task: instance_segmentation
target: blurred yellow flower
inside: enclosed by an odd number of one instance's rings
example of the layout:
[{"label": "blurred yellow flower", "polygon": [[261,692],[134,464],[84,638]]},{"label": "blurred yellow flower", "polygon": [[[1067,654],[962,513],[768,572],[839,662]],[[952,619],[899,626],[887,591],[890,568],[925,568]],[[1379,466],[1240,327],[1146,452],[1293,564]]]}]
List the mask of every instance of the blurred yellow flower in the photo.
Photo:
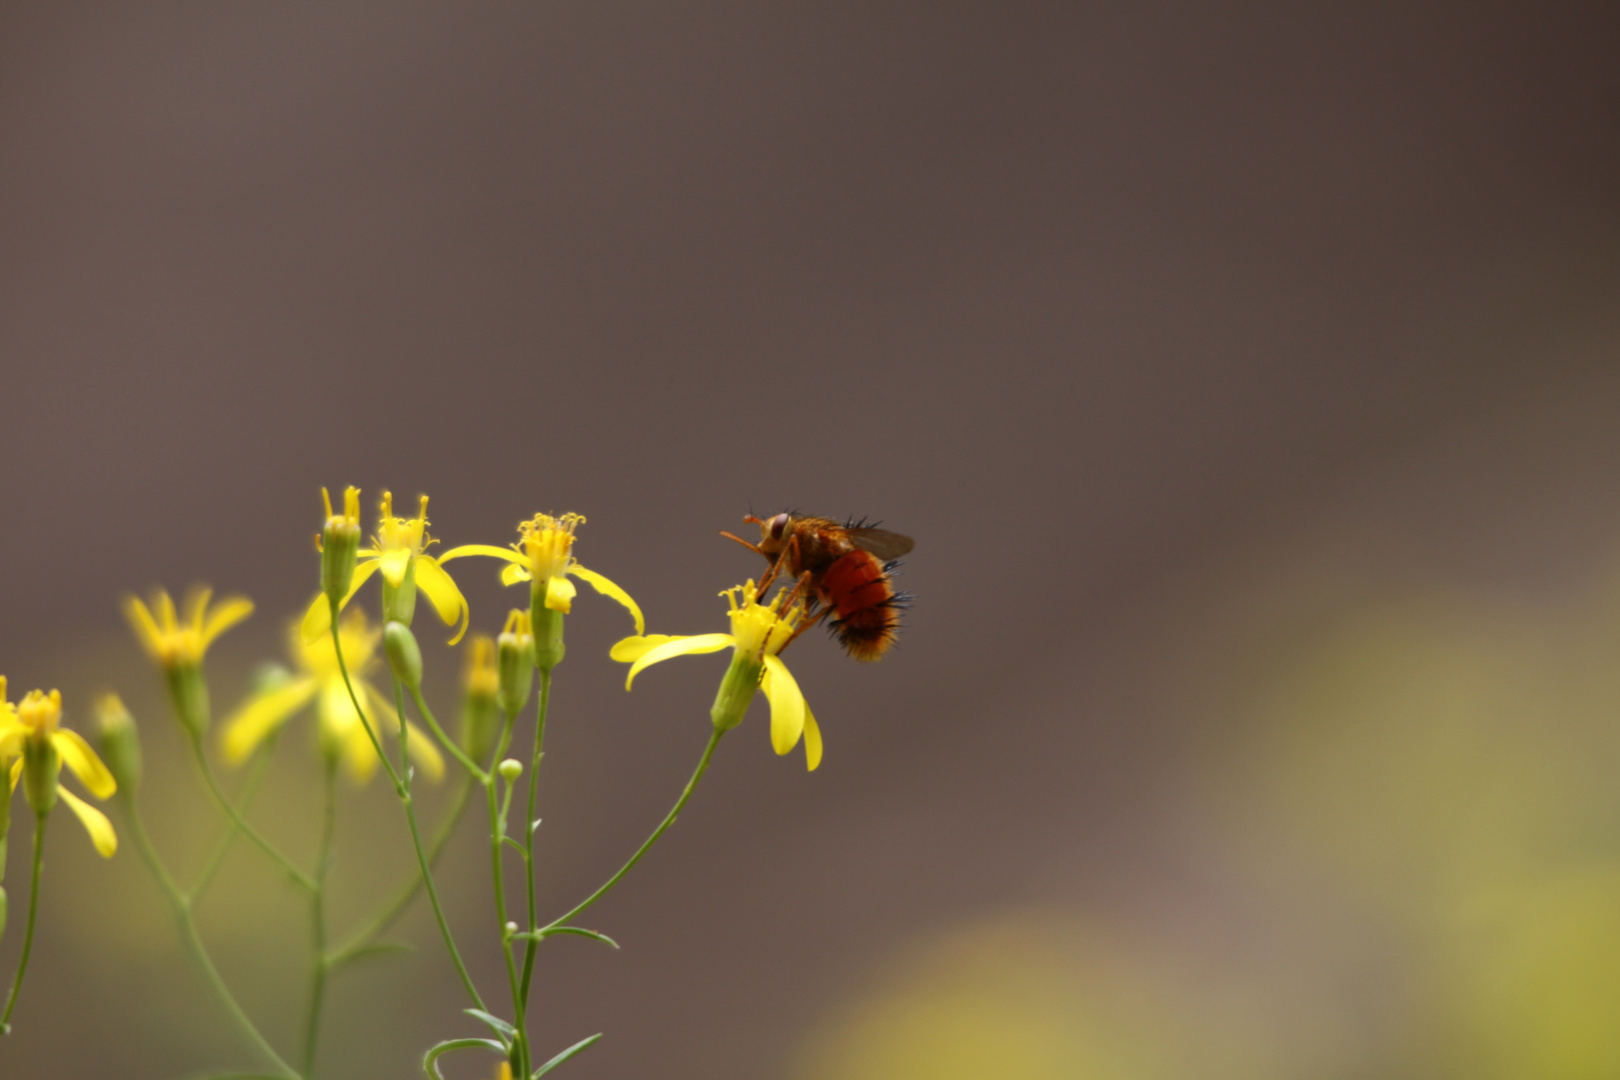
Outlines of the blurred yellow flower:
[{"label": "blurred yellow flower", "polygon": [[[400,518],[393,514],[390,491],[382,494],[378,527],[372,547],[360,549],[348,591],[339,605],[340,611],[374,573],[380,570],[386,582],[393,588],[400,588],[410,573],[417,589],[427,596],[442,621],[458,628],[449,643],[456,644],[468,627],[469,610],[466,600],[453,580],[440,564],[444,559],[425,554],[427,548],[436,542],[427,532],[427,495],[421,496],[419,515],[413,518]],[[301,623],[303,640],[309,642],[329,636],[331,614],[328,598],[323,592],[313,600]]]},{"label": "blurred yellow flower", "polygon": [[252,614],[254,607],[249,599],[239,596],[228,597],[209,610],[212,588],[194,585],[187,598],[187,612],[183,620],[178,617],[174,603],[165,590],[154,590],[150,608],[137,597],[130,595],[123,600],[124,612],[138,639],[155,661],[167,670],[199,666],[209,646],[223,633]]},{"label": "blurred yellow flower", "polygon": [[535,597],[543,600],[544,608],[568,614],[577,589],[568,579],[571,575],[588,583],[598,592],[620,603],[631,613],[638,635],[644,632],[645,622],[640,608],[625,590],[604,576],[580,565],[572,556],[576,528],[586,520],[581,514],[569,513],[556,517],[541,513],[519,524],[521,540],[508,548],[477,544],[460,546],[444,553],[441,562],[474,554],[505,560],[508,564],[501,572],[502,583],[508,585],[530,580]]},{"label": "blurred yellow flower", "polygon": [[113,776],[85,740],[76,732],[59,726],[61,711],[61,694],[53,689],[48,695],[39,690],[30,691],[16,707],[6,701],[6,679],[0,678],[0,762],[10,761],[10,790],[14,790],[23,774],[26,742],[50,749],[38,759],[48,762],[52,771],[46,782],[56,785],[55,793],[63,799],[85,827],[97,851],[104,857],[111,857],[117,850],[116,834],[105,815],[76,796],[59,782],[59,770],[64,763],[97,799],[105,800],[114,794],[117,786]]},{"label": "blurred yellow flower", "polygon": [[[808,768],[813,771],[821,762],[823,746],[819,728],[805,698],[779,654],[792,639],[805,611],[797,602],[785,612],[780,611],[786,592],[781,590],[768,604],[758,603],[754,581],[722,592],[728,601],[732,632],[689,636],[673,635],[637,635],[620,640],[609,653],[614,660],[632,664],[625,683],[628,691],[636,675],[649,666],[682,655],[710,653],[729,647],[734,649],[733,668],[764,691],[771,708],[771,741],[778,755],[788,754],[803,735]],[[737,714],[728,723],[738,722],[752,695],[754,684],[749,682],[732,706],[717,700],[716,710],[735,709]],[[717,713],[716,724],[725,723]]]},{"label": "blurred yellow flower", "polygon": [[[223,751],[232,764],[246,760],[265,738],[313,700],[316,705],[322,753],[344,761],[356,782],[365,782],[376,768],[377,754],[349,695],[330,634],[308,642],[295,624],[289,631],[289,653],[298,673],[250,698],[223,724]],[[389,699],[363,676],[374,663],[381,632],[369,627],[363,611],[351,611],[339,625],[339,636],[356,694],[367,704],[371,719],[384,730],[398,734],[399,717]],[[412,760],[435,781],[445,772],[442,756],[427,734],[411,724],[409,746]]]}]

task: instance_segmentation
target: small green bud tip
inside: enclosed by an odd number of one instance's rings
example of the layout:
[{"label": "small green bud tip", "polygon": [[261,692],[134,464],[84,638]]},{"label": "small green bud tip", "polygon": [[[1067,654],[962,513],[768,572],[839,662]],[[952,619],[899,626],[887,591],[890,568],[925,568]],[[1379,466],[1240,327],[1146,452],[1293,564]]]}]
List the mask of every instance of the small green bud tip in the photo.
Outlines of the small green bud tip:
[{"label": "small green bud tip", "polygon": [[323,487],[322,494],[327,514],[319,545],[321,556],[321,589],[326,596],[340,603],[347,594],[355,570],[360,539],[359,508],[359,489],[351,486],[345,492],[343,513],[334,515],[327,490]]},{"label": "small green bud tip", "polygon": [[501,761],[498,766],[498,773],[509,783],[513,783],[522,775],[523,767],[522,763],[512,758],[508,758]]},{"label": "small green bud tip", "polygon": [[409,627],[400,622],[391,620],[386,624],[383,635],[385,652],[391,672],[409,689],[413,691],[419,688],[422,676],[422,661],[419,646]]},{"label": "small green bud tip", "polygon": [[108,693],[98,699],[95,706],[98,723],[98,739],[102,756],[120,789],[134,792],[139,784],[143,770],[142,754],[137,728],[132,717],[116,694]]},{"label": "small green bud tip", "polygon": [[711,713],[711,719],[716,729],[723,732],[740,724],[758,688],[763,665],[751,655],[738,650],[734,652],[731,662],[721,682]]}]

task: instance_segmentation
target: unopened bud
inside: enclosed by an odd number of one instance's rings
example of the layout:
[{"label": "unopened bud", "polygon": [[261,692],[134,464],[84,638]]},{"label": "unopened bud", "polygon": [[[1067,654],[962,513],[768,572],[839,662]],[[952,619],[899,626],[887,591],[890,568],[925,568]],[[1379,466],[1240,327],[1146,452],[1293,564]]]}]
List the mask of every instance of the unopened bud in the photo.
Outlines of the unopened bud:
[{"label": "unopened bud", "polygon": [[324,594],[334,601],[341,602],[348,592],[355,570],[360,539],[359,506],[359,489],[351,486],[345,490],[343,512],[337,515],[333,513],[327,488],[321,489],[327,515],[321,538],[321,587]]},{"label": "unopened bud", "polygon": [[504,629],[497,639],[499,680],[499,706],[510,717],[522,711],[530,695],[535,667],[536,650],[530,613],[515,609],[510,612]]},{"label": "unopened bud", "polygon": [[408,689],[414,691],[419,688],[422,676],[422,660],[418,643],[408,626],[398,621],[389,621],[385,626],[383,635],[385,652],[391,671]]},{"label": "unopened bud", "polygon": [[462,748],[473,760],[482,761],[492,748],[500,726],[497,697],[501,685],[496,658],[496,645],[493,638],[480,634],[470,638],[466,649],[467,659],[464,675],[465,695],[460,734]]},{"label": "unopened bud", "polygon": [[501,761],[498,766],[498,773],[509,783],[515,782],[522,775],[523,767],[522,763],[513,758],[508,758]]},{"label": "unopened bud", "polygon": [[142,753],[137,729],[133,718],[116,694],[106,693],[97,700],[95,708],[98,721],[98,740],[102,757],[120,788],[133,794],[141,780],[143,769]]},{"label": "unopened bud", "polygon": [[711,719],[716,729],[723,732],[737,726],[742,720],[758,688],[763,667],[762,662],[749,653],[737,648],[719,687],[711,713]]}]

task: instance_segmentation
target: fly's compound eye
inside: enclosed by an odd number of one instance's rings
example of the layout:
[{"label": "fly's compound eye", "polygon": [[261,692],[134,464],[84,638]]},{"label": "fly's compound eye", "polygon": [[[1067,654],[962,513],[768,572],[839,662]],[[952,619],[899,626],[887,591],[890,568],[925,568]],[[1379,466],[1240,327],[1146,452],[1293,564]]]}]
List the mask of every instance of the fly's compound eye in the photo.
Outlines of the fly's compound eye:
[{"label": "fly's compound eye", "polygon": [[768,524],[770,535],[773,540],[780,540],[786,531],[789,523],[789,515],[784,512],[773,517]]}]

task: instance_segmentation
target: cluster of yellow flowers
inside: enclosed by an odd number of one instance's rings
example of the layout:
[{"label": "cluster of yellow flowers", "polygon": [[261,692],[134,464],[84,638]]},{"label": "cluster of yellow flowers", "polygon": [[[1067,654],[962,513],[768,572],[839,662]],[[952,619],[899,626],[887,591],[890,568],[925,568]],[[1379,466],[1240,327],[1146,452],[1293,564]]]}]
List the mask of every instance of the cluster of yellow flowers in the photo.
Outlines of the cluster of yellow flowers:
[{"label": "cluster of yellow flowers", "polygon": [[[62,725],[62,695],[35,690],[13,705],[0,675],[0,764],[9,782],[0,805],[0,882],[11,791],[21,784],[36,820],[28,925],[15,981],[0,1020],[2,1034],[14,1008],[32,942],[46,817],[59,800],[68,804],[104,857],[115,853],[119,841],[107,817],[60,783],[63,765],[99,800],[118,794],[139,854],[179,916],[182,935],[223,1012],[247,1045],[278,1075],[304,1080],[313,1074],[325,981],[372,942],[421,890],[427,895],[476,1017],[491,1026],[495,1039],[450,1039],[429,1051],[424,1067],[435,1077],[440,1054],[482,1045],[501,1054],[505,1075],[537,1076],[591,1045],[597,1037],[578,1042],[535,1070],[526,1021],[535,949],[546,936],[566,933],[611,940],[568,923],[616,885],[671,825],[701,779],[722,736],[741,722],[758,689],[769,700],[771,746],[786,755],[803,739],[809,769],[819,766],[823,744],[816,720],[780,654],[803,627],[806,605],[786,589],[767,600],[752,580],[724,591],[731,632],[690,635],[648,634],[641,606],[613,580],[580,564],[573,552],[581,514],[537,514],[518,525],[518,539],[507,547],[472,543],[435,554],[424,495],[413,517],[400,517],[385,491],[370,546],[361,546],[360,491],[350,486],[336,511],[324,489],[325,523],[318,537],[320,592],[288,631],[289,668],[275,669],[219,726],[218,752],[232,765],[264,760],[277,732],[296,714],[312,708],[327,781],[326,824],[315,869],[302,868],[256,831],[246,818],[257,781],[229,799],[214,777],[206,744],[213,716],[204,662],[212,643],[255,611],[252,601],[236,595],[216,602],[210,589],[195,588],[181,610],[164,590],[123,600],[123,611],[137,639],[162,674],[168,697],[209,793],[228,822],[217,857],[188,891],[167,872],[141,821],[136,792],[142,772],[135,722],[115,694],[98,701],[100,756],[81,735]],[[533,842],[536,792],[553,671],[564,656],[564,620],[577,596],[576,580],[625,608],[635,632],[611,646],[610,659],[629,665],[626,690],[644,669],[675,657],[733,650],[710,712],[710,738],[696,770],[669,814],[616,875],[566,914],[543,924],[536,915]],[[294,1066],[262,1036],[221,980],[191,919],[191,910],[233,837],[250,840],[313,899],[315,937],[310,1010],[299,1064]],[[380,768],[388,774],[405,811],[420,872],[399,896],[340,949],[327,945],[324,902],[334,808],[331,780],[340,768],[361,784]],[[431,869],[474,785],[484,788],[490,819],[498,929],[511,986],[512,1020],[500,1020],[486,1006],[441,911]],[[445,564],[474,555],[497,559],[503,585],[529,585],[529,604],[510,612],[498,637],[475,635],[468,641],[462,736],[448,736],[420,692],[424,664],[411,628],[419,591],[451,632],[450,645],[461,641],[472,621],[468,602]],[[433,843],[423,841],[410,791],[415,772],[438,781],[447,773],[449,756],[463,785]],[[508,815],[525,763],[506,757],[516,718],[529,700],[537,673],[540,689],[521,841],[507,835]],[[527,901],[526,927],[507,919],[502,859],[508,845],[522,853]],[[352,600],[370,579],[380,579],[380,620],[374,624]],[[397,766],[381,738],[386,730],[400,743]],[[4,930],[5,892],[0,887],[0,933]],[[406,715],[408,699],[422,724]],[[386,673],[391,694],[375,680]]]}]

